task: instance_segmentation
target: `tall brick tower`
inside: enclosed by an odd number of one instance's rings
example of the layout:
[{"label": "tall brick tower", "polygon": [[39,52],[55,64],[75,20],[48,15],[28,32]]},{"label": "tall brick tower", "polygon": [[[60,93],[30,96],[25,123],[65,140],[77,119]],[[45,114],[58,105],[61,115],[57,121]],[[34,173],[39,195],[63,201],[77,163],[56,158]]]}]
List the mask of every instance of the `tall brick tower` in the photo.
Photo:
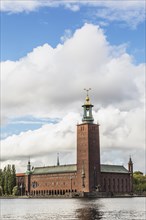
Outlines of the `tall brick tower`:
[{"label": "tall brick tower", "polygon": [[83,114],[82,123],[77,125],[77,169],[78,187],[78,191],[89,192],[95,191],[100,184],[100,151],[99,130],[99,125],[93,123],[94,120],[92,114],[92,109],[93,105],[90,103],[90,99],[88,93],[88,92],[91,89],[87,90],[87,94],[85,102],[83,106]]}]

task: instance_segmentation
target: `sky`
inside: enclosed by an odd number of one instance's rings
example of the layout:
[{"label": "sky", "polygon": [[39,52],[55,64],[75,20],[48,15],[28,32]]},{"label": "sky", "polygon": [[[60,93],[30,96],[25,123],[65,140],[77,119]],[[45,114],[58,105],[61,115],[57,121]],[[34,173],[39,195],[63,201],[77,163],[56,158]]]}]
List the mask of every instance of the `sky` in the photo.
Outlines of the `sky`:
[{"label": "sky", "polygon": [[123,165],[127,168],[128,159],[131,155],[134,165],[134,171],[139,170],[146,173],[145,124],[145,44],[146,6],[144,0],[106,1],[70,1],[10,0],[1,0],[1,48],[0,52],[1,64],[1,146],[1,168],[9,163],[16,165],[17,172],[25,172],[29,157],[33,166],[57,165],[57,152],[60,156],[60,164],[69,164],[76,163],[76,125],[82,122],[83,109],[82,108],[86,95],[84,88],[92,88],[89,94],[93,107],[94,122],[100,124],[100,143],[101,163]]}]

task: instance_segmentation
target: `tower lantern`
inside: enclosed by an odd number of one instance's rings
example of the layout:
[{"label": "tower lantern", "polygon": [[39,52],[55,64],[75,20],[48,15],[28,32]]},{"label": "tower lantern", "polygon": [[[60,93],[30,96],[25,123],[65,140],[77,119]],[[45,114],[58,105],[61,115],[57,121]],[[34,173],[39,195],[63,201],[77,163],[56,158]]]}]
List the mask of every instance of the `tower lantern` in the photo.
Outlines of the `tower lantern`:
[{"label": "tower lantern", "polygon": [[27,166],[27,173],[30,173],[31,171],[31,167],[30,158],[29,158]]},{"label": "tower lantern", "polygon": [[93,123],[94,120],[92,114],[92,109],[93,105],[90,103],[90,99],[88,93],[90,89],[91,91],[91,88],[87,89],[84,89],[87,93],[86,99],[84,105],[82,105],[83,109],[84,109],[82,121],[84,123]]}]

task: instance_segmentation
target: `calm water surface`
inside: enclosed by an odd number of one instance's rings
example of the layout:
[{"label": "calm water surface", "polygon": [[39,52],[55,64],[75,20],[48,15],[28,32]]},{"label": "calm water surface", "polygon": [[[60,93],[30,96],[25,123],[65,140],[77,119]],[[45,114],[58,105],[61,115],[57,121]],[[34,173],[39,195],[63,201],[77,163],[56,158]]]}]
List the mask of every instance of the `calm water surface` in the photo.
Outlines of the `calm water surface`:
[{"label": "calm water surface", "polygon": [[100,199],[0,199],[0,214],[1,220],[100,220],[146,220],[146,207],[145,209],[146,202],[146,198],[104,198]]}]

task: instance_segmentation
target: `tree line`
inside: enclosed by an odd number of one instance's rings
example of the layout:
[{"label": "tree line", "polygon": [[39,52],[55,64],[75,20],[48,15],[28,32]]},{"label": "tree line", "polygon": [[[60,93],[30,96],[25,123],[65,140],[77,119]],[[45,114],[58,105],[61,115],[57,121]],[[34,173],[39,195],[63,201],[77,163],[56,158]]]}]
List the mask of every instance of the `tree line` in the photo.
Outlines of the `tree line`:
[{"label": "tree line", "polygon": [[1,197],[3,195],[10,195],[15,194],[16,188],[17,188],[16,185],[16,172],[15,165],[13,165],[7,164],[9,165],[5,166],[3,170],[1,168],[0,171],[0,193]]}]

